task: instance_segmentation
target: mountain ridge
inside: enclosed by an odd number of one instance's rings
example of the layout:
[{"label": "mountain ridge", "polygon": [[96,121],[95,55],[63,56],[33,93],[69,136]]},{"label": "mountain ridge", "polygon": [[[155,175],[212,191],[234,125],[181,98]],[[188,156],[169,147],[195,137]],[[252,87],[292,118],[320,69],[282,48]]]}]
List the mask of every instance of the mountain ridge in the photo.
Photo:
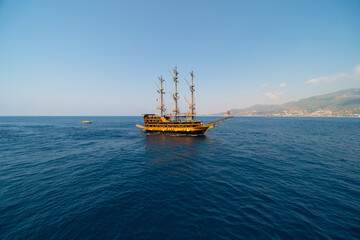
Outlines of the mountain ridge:
[{"label": "mountain ridge", "polygon": [[[360,88],[353,88],[326,94],[314,96],[278,105],[262,105],[258,104],[248,108],[238,109],[231,109],[230,113],[236,116],[266,116],[305,117],[360,117]],[[224,115],[227,113],[219,113],[210,115],[214,116]]]}]

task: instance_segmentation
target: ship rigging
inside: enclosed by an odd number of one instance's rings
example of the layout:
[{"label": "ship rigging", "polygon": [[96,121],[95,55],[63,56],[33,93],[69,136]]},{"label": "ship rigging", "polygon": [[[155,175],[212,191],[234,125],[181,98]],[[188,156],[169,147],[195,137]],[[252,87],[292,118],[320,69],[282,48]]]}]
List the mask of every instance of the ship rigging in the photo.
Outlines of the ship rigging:
[{"label": "ship rigging", "polygon": [[178,85],[178,72],[176,66],[171,73],[175,86],[174,91],[172,95],[174,102],[174,107],[170,115],[165,113],[166,109],[164,103],[164,96],[165,92],[163,86],[163,82],[165,81],[162,76],[158,78],[160,83],[160,87],[155,81],[159,95],[159,104],[157,108],[160,112],[160,115],[154,114],[143,114],[144,118],[143,116],[145,126],[137,125],[136,126],[147,132],[168,133],[182,134],[201,135],[205,134],[206,131],[212,128],[217,126],[221,123],[228,119],[233,118],[228,111],[228,115],[222,118],[205,123],[199,120],[195,120],[196,116],[194,98],[195,85],[194,84],[194,75],[193,71],[190,72],[191,84],[184,78],[186,82],[189,86],[191,94],[190,101],[185,98],[189,106],[189,110],[185,114],[181,114],[178,107],[178,102],[179,98],[177,89]]}]

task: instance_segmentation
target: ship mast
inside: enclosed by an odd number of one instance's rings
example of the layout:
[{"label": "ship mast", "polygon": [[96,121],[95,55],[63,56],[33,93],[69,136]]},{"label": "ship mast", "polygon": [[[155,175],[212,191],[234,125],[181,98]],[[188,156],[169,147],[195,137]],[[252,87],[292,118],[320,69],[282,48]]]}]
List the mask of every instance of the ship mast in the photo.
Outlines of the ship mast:
[{"label": "ship mast", "polygon": [[161,118],[163,116],[166,109],[164,106],[163,101],[163,94],[165,94],[163,86],[163,82],[165,81],[162,77],[162,76],[158,78],[160,82],[160,87],[156,84],[158,88],[157,92],[160,94],[160,101],[158,109],[160,110],[160,114]]},{"label": "ship mast", "polygon": [[[192,121],[194,119],[195,111],[194,94],[195,89],[194,88],[195,84],[194,86],[193,80],[194,76],[193,71],[190,72],[191,80],[191,84],[190,84],[187,82],[190,88],[191,93],[191,97],[189,105],[190,115],[191,113],[191,117]],[[185,80],[187,81],[186,78]]]},{"label": "ship mast", "polygon": [[175,66],[174,70],[173,68],[173,73],[171,74],[173,77],[173,78],[175,85],[175,89],[173,95],[174,103],[174,107],[173,111],[175,119],[176,121],[177,119],[177,118],[179,111],[178,106],[178,102],[177,102],[179,98],[178,95],[177,89],[178,77],[177,67]]}]

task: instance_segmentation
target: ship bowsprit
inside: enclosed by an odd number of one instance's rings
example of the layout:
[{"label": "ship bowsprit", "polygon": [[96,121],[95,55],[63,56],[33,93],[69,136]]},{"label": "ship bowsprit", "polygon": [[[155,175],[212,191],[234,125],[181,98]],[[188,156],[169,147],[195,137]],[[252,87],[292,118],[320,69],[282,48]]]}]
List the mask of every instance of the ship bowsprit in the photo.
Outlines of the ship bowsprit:
[{"label": "ship bowsprit", "polygon": [[221,124],[222,123],[223,123],[227,120],[232,118],[235,116],[227,116],[225,117],[211,121],[205,124],[205,125],[209,125],[210,126],[215,127]]}]

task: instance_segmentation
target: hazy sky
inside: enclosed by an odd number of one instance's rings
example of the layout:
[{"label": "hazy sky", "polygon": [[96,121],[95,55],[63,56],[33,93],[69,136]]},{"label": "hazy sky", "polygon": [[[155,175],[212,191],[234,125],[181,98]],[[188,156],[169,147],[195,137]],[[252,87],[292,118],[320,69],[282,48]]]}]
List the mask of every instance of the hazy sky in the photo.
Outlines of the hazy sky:
[{"label": "hazy sky", "polygon": [[360,0],[314,0],[214,1],[155,1],[75,1],[22,1],[0,0],[0,115],[138,115],[155,111],[157,94],[154,82],[161,74],[165,79],[166,102],[168,111],[173,108],[169,92],[175,89],[169,71],[177,64],[179,72],[180,104],[183,111],[188,110],[184,98],[190,95],[184,77],[189,78],[189,72],[194,69],[196,86],[195,97],[198,114],[222,112],[230,109],[247,107],[257,104],[276,104],[349,88],[360,88]]}]

